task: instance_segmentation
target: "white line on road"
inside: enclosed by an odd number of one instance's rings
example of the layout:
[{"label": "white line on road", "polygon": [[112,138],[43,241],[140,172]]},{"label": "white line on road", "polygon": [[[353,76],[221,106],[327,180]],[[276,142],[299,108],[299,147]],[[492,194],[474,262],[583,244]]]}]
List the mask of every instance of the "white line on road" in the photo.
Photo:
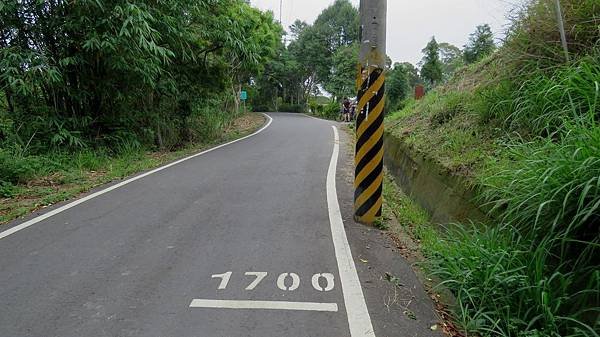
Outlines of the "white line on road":
[{"label": "white line on road", "polygon": [[334,121],[330,120],[328,120],[324,119],[309,115],[305,113],[306,114],[301,114],[306,117],[307,117],[320,121],[326,122],[330,122],[330,123]]},{"label": "white line on road", "polygon": [[264,113],[263,115],[268,118],[268,122],[259,130],[249,135],[214,147],[204,151],[184,158],[163,166],[139,175],[111,186],[107,188],[84,197],[76,200],[68,204],[48,212],[40,216],[27,221],[2,232],[0,232],[0,239],[4,238],[26,228],[62,212],[85,202],[99,196],[119,188],[130,183],[171,167],[188,160],[202,155],[226,146],[238,142],[256,135],[260,133],[270,126],[272,118]]},{"label": "white line on road", "polygon": [[336,188],[336,176],[337,164],[339,153],[339,134],[336,127],[332,126],[334,133],[334,146],[327,177],[327,199],[330,222],[336,258],[340,275],[340,279],[348,320],[351,337],[375,337],[369,313],[366,304],[359,279],[353,259],[350,247],[348,242],[341,215]]},{"label": "white line on road", "polygon": [[338,307],[336,303],[325,303],[303,302],[270,301],[231,300],[219,300],[197,299],[193,299],[190,305],[191,308],[209,308],[232,309],[258,309],[281,310],[311,311],[334,312],[338,312]]}]

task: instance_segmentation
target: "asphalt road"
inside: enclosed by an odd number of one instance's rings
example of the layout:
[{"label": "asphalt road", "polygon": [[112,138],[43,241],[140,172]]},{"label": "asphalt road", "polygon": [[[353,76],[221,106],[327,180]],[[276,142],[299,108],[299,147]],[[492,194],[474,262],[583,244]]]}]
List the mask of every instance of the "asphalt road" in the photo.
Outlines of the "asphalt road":
[{"label": "asphalt road", "polygon": [[[438,322],[431,303],[409,265],[394,252],[393,244],[377,231],[352,222],[351,152],[347,134],[340,132],[340,141],[335,141],[334,123],[292,114],[272,114],[272,123],[257,134],[128,182],[94,194],[75,205],[61,205],[0,229],[0,249],[0,336],[12,337],[153,336],[159,337],[318,336],[330,337],[395,336],[430,336],[436,333],[429,328]],[[391,284],[384,279],[385,272],[395,273],[403,284]]]}]

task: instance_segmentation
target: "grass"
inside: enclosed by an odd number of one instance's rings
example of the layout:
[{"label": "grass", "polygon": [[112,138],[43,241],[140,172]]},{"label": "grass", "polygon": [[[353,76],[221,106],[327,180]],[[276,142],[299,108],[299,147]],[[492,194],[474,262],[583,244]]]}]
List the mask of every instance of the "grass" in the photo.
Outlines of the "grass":
[{"label": "grass", "polygon": [[441,285],[450,289],[456,296],[455,318],[467,333],[488,336],[597,336],[599,308],[593,302],[598,300],[600,281],[597,268],[573,268],[570,260],[557,261],[551,248],[561,244],[561,240],[555,237],[547,237],[540,241],[534,241],[509,226],[468,226],[463,224],[451,226],[434,242],[424,241],[428,255],[429,271],[443,281]]},{"label": "grass", "polygon": [[[563,0],[572,61],[565,63],[556,34],[555,14],[548,2],[535,0],[516,19],[506,44],[495,54],[479,63],[460,70],[450,82],[436,89],[419,102],[409,101],[403,110],[391,114],[386,119],[388,133],[400,139],[414,151],[436,163],[450,174],[462,176],[479,188],[479,202],[490,208],[491,224],[452,224],[437,233],[421,222],[412,227],[426,257],[427,271],[454,294],[453,316],[466,335],[519,337],[598,336],[600,329],[600,244],[600,113],[600,2],[589,0]],[[399,214],[398,218],[415,219],[411,211],[402,209],[406,202],[395,203],[385,199]]]},{"label": "grass", "polygon": [[20,157],[8,157],[8,154],[0,152],[0,159],[3,169],[9,170],[6,164],[13,163],[11,174],[17,177],[11,181],[4,180],[0,182],[0,224],[4,224],[19,217],[24,216],[37,209],[46,207],[59,202],[70,199],[95,187],[116,180],[122,179],[136,173],[156,167],[217,144],[236,139],[255,131],[264,123],[264,116],[256,114],[248,114],[237,119],[228,126],[222,124],[220,132],[213,132],[213,141],[202,143],[191,144],[175,151],[152,152],[133,147],[120,151],[117,155],[101,150],[86,150],[75,153],[57,153],[40,156]]},{"label": "grass", "polygon": [[548,237],[540,241],[535,241],[509,225],[487,226],[468,224],[453,224],[442,228],[429,222],[429,215],[398,188],[391,177],[386,174],[384,189],[384,216],[385,228],[399,237],[407,234],[418,244],[407,254],[424,256],[417,264],[422,267],[428,277],[439,281],[433,291],[450,290],[455,298],[452,302],[452,320],[460,327],[461,333],[454,331],[448,323],[444,326],[456,335],[504,336],[597,336],[599,308],[593,306],[600,298],[600,271],[597,267],[575,268],[572,260],[557,261],[551,248],[561,244],[560,238]]},{"label": "grass", "polygon": [[499,151],[494,132],[479,122],[479,118],[474,109],[476,102],[473,94],[460,94],[452,93],[448,95],[441,93],[433,92],[421,101],[408,103],[405,108],[386,117],[386,126],[388,133],[404,141],[404,143],[420,154],[425,155],[449,172],[469,178],[482,168],[486,158]]}]

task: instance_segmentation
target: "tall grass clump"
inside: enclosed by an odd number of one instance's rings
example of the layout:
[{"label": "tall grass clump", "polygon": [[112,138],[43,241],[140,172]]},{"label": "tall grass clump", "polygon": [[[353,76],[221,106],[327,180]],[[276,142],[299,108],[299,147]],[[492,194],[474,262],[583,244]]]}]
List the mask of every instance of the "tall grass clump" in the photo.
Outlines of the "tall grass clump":
[{"label": "tall grass clump", "polygon": [[445,281],[441,283],[456,295],[455,320],[464,328],[466,335],[492,336],[563,337],[597,337],[599,329],[600,272],[597,267],[575,268],[571,265],[577,259],[559,260],[552,250],[563,243],[562,238],[549,236],[535,242],[515,228],[508,225],[486,227],[457,225],[448,229],[448,233],[435,242],[435,253],[430,256],[433,274]]},{"label": "tall grass clump", "polygon": [[524,231],[542,235],[562,231],[567,235],[581,239],[591,239],[598,236],[600,213],[600,125],[568,124],[568,129],[559,141],[554,141],[550,138],[540,138],[535,141],[511,144],[507,144],[510,161],[499,162],[489,167],[486,175],[482,180],[483,190],[482,195],[484,200],[493,206],[493,211],[499,219]]},{"label": "tall grass clump", "polygon": [[[504,235],[513,235],[514,256],[523,256],[513,271],[525,279],[525,288],[507,292],[508,297],[515,297],[506,307],[514,315],[538,330],[537,334],[543,336],[596,336],[600,325],[600,234],[600,127],[591,117],[589,123],[577,122],[567,122],[563,133],[558,141],[548,138],[540,138],[535,141],[508,145],[510,160],[490,166],[482,181],[483,189],[482,197],[492,208],[492,213],[503,223]],[[529,296],[540,303],[523,302]],[[505,253],[511,253],[512,249],[509,245]]]},{"label": "tall grass clump", "polygon": [[[594,55],[585,57],[569,65],[562,66],[550,72],[538,71],[529,75],[518,85],[512,85],[511,90],[503,93],[506,95],[492,105],[489,113],[503,122],[507,129],[537,135],[547,136],[561,130],[564,126],[564,121],[575,119],[587,118],[588,113],[598,108],[600,100],[600,51],[595,51]],[[600,118],[600,112],[596,111],[596,118]]]},{"label": "tall grass clump", "polygon": [[[565,62],[565,58],[557,23],[555,0],[529,0],[524,2],[523,7],[515,11],[512,20],[512,25],[509,29],[507,37],[499,56],[511,67],[509,75],[527,75],[540,70],[550,70]],[[560,0],[569,52],[573,60],[589,55],[591,50],[600,46],[600,31],[598,27],[600,23],[600,3],[596,0]]]},{"label": "tall grass clump", "polygon": [[489,208],[491,225],[453,225],[434,242],[424,242],[431,261],[431,269],[456,296],[455,319],[461,324],[468,335],[524,337],[598,337],[600,329],[600,0],[562,0],[570,58],[569,63],[565,60],[556,23],[555,1],[531,0],[515,18],[505,43],[493,57],[494,62],[473,76],[479,79],[487,76],[471,89],[475,102],[468,106],[479,115],[481,124],[499,126],[502,137],[495,142],[496,150],[475,176],[475,181],[480,188],[480,202]]},{"label": "tall grass clump", "polygon": [[[572,99],[575,95],[571,92],[568,102],[554,103],[551,96],[530,105],[539,108],[538,117],[548,122],[556,116],[558,128],[552,133],[528,138],[514,138],[504,143],[502,158],[490,161],[479,177],[481,201],[489,206],[492,217],[497,224],[482,226],[454,226],[441,240],[433,254],[434,271],[457,296],[456,318],[468,332],[486,336],[597,336],[600,329],[600,203],[600,137],[598,89],[586,91],[591,86],[588,82],[578,100]],[[572,81],[577,72],[564,71],[562,82]],[[541,111],[547,112],[547,116],[541,116]]]}]

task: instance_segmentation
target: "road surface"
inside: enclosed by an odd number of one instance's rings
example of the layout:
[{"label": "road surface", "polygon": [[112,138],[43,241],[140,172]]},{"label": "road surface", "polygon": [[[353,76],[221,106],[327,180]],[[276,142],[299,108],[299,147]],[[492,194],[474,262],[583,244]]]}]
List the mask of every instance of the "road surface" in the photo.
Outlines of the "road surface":
[{"label": "road surface", "polygon": [[[430,302],[408,264],[393,252],[393,246],[377,231],[352,222],[351,154],[347,136],[338,124],[293,114],[270,114],[270,124],[252,136],[118,184],[104,187],[73,204],[66,203],[1,228],[0,238],[0,336],[12,337],[153,336],[159,337],[316,336],[332,337],[395,336],[430,336],[435,333],[430,328],[437,320]],[[383,279],[385,272],[395,273],[403,282],[395,285]]]}]

